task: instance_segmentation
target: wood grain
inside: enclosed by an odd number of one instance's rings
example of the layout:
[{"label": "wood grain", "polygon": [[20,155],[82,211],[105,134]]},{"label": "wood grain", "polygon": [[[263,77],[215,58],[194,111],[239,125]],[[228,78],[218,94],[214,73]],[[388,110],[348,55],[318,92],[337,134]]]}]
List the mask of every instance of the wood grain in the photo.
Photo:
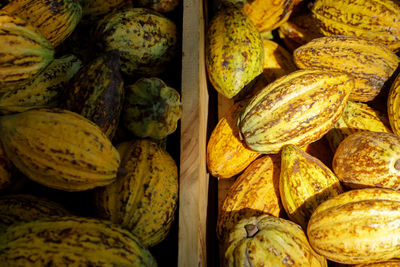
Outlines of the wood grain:
[{"label": "wood grain", "polygon": [[181,122],[181,140],[180,173],[179,214],[178,247],[178,267],[207,266],[206,239],[206,232],[209,176],[206,169],[206,162],[205,158],[206,152],[208,109],[208,98],[207,83],[204,59],[204,13],[202,0],[183,1],[182,53],[182,100],[183,110]]}]

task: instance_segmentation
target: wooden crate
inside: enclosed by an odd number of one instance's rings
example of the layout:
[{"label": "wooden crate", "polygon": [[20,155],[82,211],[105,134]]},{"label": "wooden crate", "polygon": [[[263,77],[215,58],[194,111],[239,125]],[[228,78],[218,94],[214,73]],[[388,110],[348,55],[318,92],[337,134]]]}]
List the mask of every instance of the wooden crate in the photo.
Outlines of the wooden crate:
[{"label": "wooden crate", "polygon": [[218,180],[207,172],[206,161],[206,147],[209,136],[219,119],[234,102],[218,94],[212,86],[208,84],[205,66],[205,32],[208,20],[212,15],[209,9],[214,10],[217,1],[195,0],[185,0],[183,4],[182,65],[182,95],[183,113],[181,122],[180,179],[179,211],[178,250],[178,267],[205,266],[219,266],[220,260],[219,246],[216,236],[216,229],[217,209],[225,195],[227,190],[233,182],[233,179],[224,179]]}]

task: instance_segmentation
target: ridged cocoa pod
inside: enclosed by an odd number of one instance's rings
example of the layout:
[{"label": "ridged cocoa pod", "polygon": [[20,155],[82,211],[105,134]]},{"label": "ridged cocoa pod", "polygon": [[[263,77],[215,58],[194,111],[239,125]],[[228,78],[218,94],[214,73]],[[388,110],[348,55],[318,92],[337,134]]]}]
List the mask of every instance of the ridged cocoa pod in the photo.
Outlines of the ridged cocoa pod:
[{"label": "ridged cocoa pod", "polygon": [[2,8],[2,10],[10,14],[14,14],[26,20],[30,24],[38,28],[45,38],[55,47],[62,43],[73,31],[78,24],[82,16],[82,9],[78,0],[73,0],[12,0],[9,4]]},{"label": "ridged cocoa pod", "polygon": [[0,117],[0,138],[7,156],[18,169],[29,178],[48,187],[68,191],[79,191],[91,189],[97,186],[103,186],[113,182],[116,178],[120,162],[119,153],[99,127],[79,114],[65,110],[57,109],[36,109]]},{"label": "ridged cocoa pod", "polygon": [[134,267],[139,266],[157,266],[155,260],[148,250],[144,248],[136,237],[127,231],[108,221],[89,218],[66,216],[53,216],[11,226],[7,228],[5,232],[0,234],[0,262],[6,266],[128,266]]},{"label": "ridged cocoa pod", "polygon": [[209,79],[213,86],[219,93],[228,98],[231,98],[239,94],[245,86],[250,84],[258,75],[262,73],[264,57],[262,40],[260,34],[255,26],[242,10],[236,7],[230,6],[222,9],[211,19],[207,32],[206,55],[206,67]]},{"label": "ridged cocoa pod", "polygon": [[299,68],[304,69],[318,69],[330,71],[337,71],[347,73],[355,77],[355,87],[349,96],[349,100],[360,101],[365,102],[373,100],[380,92],[384,84],[395,71],[400,61],[396,54],[386,46],[378,42],[364,38],[353,36],[330,36],[315,39],[296,49],[293,53],[294,61]]},{"label": "ridged cocoa pod", "polygon": [[111,13],[98,22],[95,31],[98,42],[104,46],[103,50],[107,51],[116,50],[120,53],[121,61],[121,71],[128,75],[153,77],[163,73],[176,56],[178,47],[178,34],[176,25],[172,20],[157,12],[147,8],[127,8],[117,12]]},{"label": "ridged cocoa pod", "polygon": [[318,159],[310,155],[293,145],[286,145],[282,148],[281,155],[281,167],[279,183],[279,190],[283,206],[289,219],[306,229],[308,221],[312,213],[320,204],[326,200],[342,193],[343,189],[338,179],[333,172]]},{"label": "ridged cocoa pod", "polygon": [[45,68],[53,59],[54,53],[54,49],[47,39],[43,36],[37,28],[32,26],[24,20],[16,16],[6,13],[1,10],[0,13],[0,54],[2,55],[0,63],[0,93],[3,93],[27,83],[33,77]]},{"label": "ridged cocoa pod", "polygon": [[220,120],[213,130],[208,141],[206,151],[206,162],[208,170],[214,177],[223,178],[229,178],[235,176],[241,172],[258,157],[260,156],[260,153],[250,150],[240,138],[239,129],[237,125],[237,121],[242,108],[245,106],[245,102],[241,101],[234,104]]},{"label": "ridged cocoa pod", "polygon": [[263,266],[266,262],[270,266],[277,266],[281,267],[288,266],[297,266],[326,267],[327,263],[326,259],[315,252],[311,247],[304,232],[300,226],[288,220],[267,215],[260,215],[262,216],[247,218],[239,221],[229,236],[225,253],[225,262],[224,266],[232,266],[236,267],[247,266]]},{"label": "ridged cocoa pod", "polygon": [[71,215],[71,213],[61,205],[57,202],[51,201],[45,198],[32,195],[28,194],[13,194],[9,195],[0,196],[0,227],[6,227],[14,224],[32,221],[38,219],[45,217],[52,216],[64,216]]},{"label": "ridged cocoa pod", "polygon": [[266,0],[256,0],[252,1],[248,0],[223,0],[222,2],[226,4],[242,4],[245,13],[251,20],[255,25],[259,32],[263,32],[273,30],[277,28],[284,22],[289,18],[295,5],[301,1],[283,0],[272,1]]},{"label": "ridged cocoa pod", "polygon": [[326,35],[346,35],[363,37],[380,42],[388,46],[391,50],[396,51],[400,49],[400,7],[396,0],[343,0],[339,2],[334,0],[317,0],[313,2],[312,12],[315,17],[320,23],[322,32]]},{"label": "ridged cocoa pod", "polygon": [[79,114],[90,120],[100,127],[105,134],[111,139],[114,135],[117,127],[122,109],[122,105],[124,98],[124,84],[122,76],[120,72],[120,62],[118,53],[114,52],[109,52],[103,54],[92,61],[77,72],[67,85],[65,95],[61,107],[70,110]]},{"label": "ridged cocoa pod", "polygon": [[354,86],[354,80],[350,75],[343,73],[318,70],[301,70],[293,72],[279,79],[270,84],[254,95],[244,109],[238,120],[239,128],[243,138],[250,149],[262,153],[269,154],[278,153],[285,144],[293,144],[299,146],[303,146],[313,142],[321,138],[332,126],[341,115],[348,97]]},{"label": "ridged cocoa pod", "polygon": [[219,209],[217,223],[217,235],[220,241],[224,242],[237,223],[242,219],[267,214],[277,217],[284,215],[283,207],[280,201],[279,189],[280,159],[279,155],[266,155],[252,162],[241,175],[236,179],[234,183],[229,189]]},{"label": "ridged cocoa pod", "polygon": [[377,263],[363,264],[352,265],[354,266],[352,267],[399,267],[400,265],[400,260],[396,259],[391,260]]},{"label": "ridged cocoa pod", "polygon": [[353,188],[372,187],[377,187],[388,188],[397,190],[400,189],[400,137],[391,133],[364,131],[352,134],[344,139],[340,144],[335,153],[333,161],[333,170],[341,182],[346,185]]},{"label": "ridged cocoa pod", "polygon": [[100,216],[122,226],[132,232],[140,241],[143,246],[147,247],[151,247],[163,241],[168,234],[172,224],[177,206],[178,192],[178,172],[177,165],[167,151],[158,146],[155,142],[145,139],[131,141],[122,143],[117,147],[121,157],[121,168],[127,173],[117,178],[116,182],[96,190],[95,203],[99,211]]},{"label": "ridged cocoa pod", "polygon": [[333,126],[332,129],[327,132],[326,137],[328,141],[332,151],[335,152],[340,143],[348,136],[356,132],[363,131],[386,132],[392,132],[390,128],[389,122],[387,117],[382,113],[377,110],[375,110],[366,104],[361,102],[347,101],[346,106],[340,118],[336,122]]},{"label": "ridged cocoa pod", "polygon": [[175,89],[169,86],[159,78],[152,77],[150,78],[141,78],[133,84],[125,86],[125,101],[122,116],[122,121],[125,127],[135,135],[140,138],[151,138],[157,140],[161,140],[176,131],[180,119],[182,115],[182,106],[179,92]]},{"label": "ridged cocoa pod", "polygon": [[0,113],[6,114],[25,111],[30,109],[54,107],[58,106],[66,84],[75,74],[81,67],[82,63],[75,55],[67,55],[53,60],[45,69],[35,76],[25,85],[6,92],[0,96]]},{"label": "ridged cocoa pod", "polygon": [[389,122],[392,130],[396,135],[400,136],[400,75],[397,75],[395,79],[390,88],[389,93],[387,100],[387,110]]},{"label": "ridged cocoa pod", "polygon": [[377,188],[367,188],[348,191],[324,202],[313,213],[308,224],[307,233],[312,248],[320,254],[333,261],[346,264],[366,264],[376,262],[385,261],[399,256],[400,236],[400,193],[394,190]]}]

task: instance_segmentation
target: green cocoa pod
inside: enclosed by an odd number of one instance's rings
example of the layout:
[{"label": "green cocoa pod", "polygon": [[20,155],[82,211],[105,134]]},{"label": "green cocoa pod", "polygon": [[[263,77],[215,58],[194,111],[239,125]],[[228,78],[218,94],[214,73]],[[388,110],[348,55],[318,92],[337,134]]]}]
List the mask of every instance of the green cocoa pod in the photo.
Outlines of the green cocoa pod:
[{"label": "green cocoa pod", "polygon": [[67,87],[68,87],[65,98],[65,102],[61,106],[64,108],[78,113],[97,124],[110,139],[113,137],[119,120],[123,99],[123,80],[120,71],[120,63],[118,53],[114,52],[109,52],[95,59],[79,71],[71,80]]},{"label": "green cocoa pod", "polygon": [[95,30],[98,40],[104,45],[103,49],[106,51],[115,50],[119,51],[121,58],[121,71],[127,75],[148,76],[156,76],[164,72],[167,66],[175,57],[177,53],[178,43],[178,35],[176,26],[174,22],[161,14],[146,8],[131,8],[110,14],[100,21]]},{"label": "green cocoa pod", "polygon": [[142,138],[148,137],[159,140],[164,138],[175,131],[177,127],[177,121],[181,118],[182,110],[180,99],[180,94],[174,89],[167,86],[160,78],[141,78],[132,85],[126,87],[126,99],[123,114],[123,122],[126,128],[130,130],[135,135]]},{"label": "green cocoa pod", "polygon": [[81,67],[81,61],[75,55],[67,55],[53,60],[48,66],[25,85],[14,90],[7,91],[7,92],[0,96],[0,114],[6,114],[16,112],[22,112],[33,108],[54,107],[58,105],[59,98],[66,84]]},{"label": "green cocoa pod", "polygon": [[251,21],[243,11],[234,7],[227,7],[218,12],[210,23],[207,35],[206,58],[206,65],[209,79],[216,90],[227,98],[231,98],[235,96],[247,85],[263,72],[264,50],[261,36],[257,29]]}]

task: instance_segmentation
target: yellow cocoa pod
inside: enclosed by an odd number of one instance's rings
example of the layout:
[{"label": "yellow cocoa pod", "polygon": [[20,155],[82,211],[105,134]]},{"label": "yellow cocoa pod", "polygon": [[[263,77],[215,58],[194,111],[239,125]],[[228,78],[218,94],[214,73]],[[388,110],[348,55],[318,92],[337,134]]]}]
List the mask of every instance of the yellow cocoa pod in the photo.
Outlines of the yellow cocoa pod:
[{"label": "yellow cocoa pod", "polygon": [[46,39],[55,47],[62,43],[73,31],[80,21],[82,14],[82,10],[79,1],[73,0],[13,0],[1,10],[10,14],[14,14],[24,19],[33,26],[37,27]]},{"label": "yellow cocoa pod", "polygon": [[386,132],[391,132],[391,131],[388,119],[386,115],[372,108],[366,104],[360,102],[348,101],[342,114],[340,118],[336,122],[333,126],[332,129],[327,132],[326,137],[333,152],[335,152],[340,143],[348,136],[356,132],[363,131]]},{"label": "yellow cocoa pod", "polygon": [[279,190],[283,206],[289,219],[306,229],[308,221],[312,213],[317,207],[321,203],[330,198],[338,195],[343,192],[340,182],[333,172],[318,159],[310,155],[293,145],[286,145],[282,148],[281,157],[281,169],[279,183]]},{"label": "yellow cocoa pod", "polygon": [[387,110],[389,122],[392,130],[396,135],[400,136],[400,75],[397,75],[395,79],[390,88],[389,93],[387,100]]},{"label": "yellow cocoa pod", "polygon": [[301,69],[317,69],[343,72],[354,76],[355,80],[355,87],[349,96],[349,100],[360,101],[365,102],[373,100],[379,93],[384,84],[396,69],[400,61],[396,54],[390,50],[387,46],[375,41],[360,37],[352,36],[329,36],[315,39],[296,49],[293,53],[294,60],[297,66]]},{"label": "yellow cocoa pod", "polygon": [[147,139],[140,139],[122,143],[117,147],[121,157],[121,168],[125,171],[125,175],[121,175],[114,183],[98,189],[95,195],[97,207],[101,216],[131,231],[140,241],[143,246],[148,247],[152,247],[164,240],[168,234],[174,219],[178,196],[178,172],[177,165],[167,151],[163,149],[156,143]]},{"label": "yellow cocoa pod", "polygon": [[377,188],[368,188],[348,191],[324,202],[315,210],[310,219],[307,229],[307,235],[312,248],[328,259],[337,262],[347,264],[364,264],[383,261],[399,256],[398,248],[400,244],[400,193],[394,190]]},{"label": "yellow cocoa pod", "polygon": [[108,138],[97,125],[74,112],[58,109],[35,109],[27,111],[0,117],[0,138],[7,156],[18,169],[29,178],[48,187],[68,191],[81,191],[108,184],[115,180],[119,166],[120,160],[119,154]]},{"label": "yellow cocoa pod", "polygon": [[334,172],[342,183],[352,188],[377,187],[388,188],[398,190],[400,187],[400,138],[392,133],[380,132],[363,131],[354,133],[344,139],[340,144],[335,153],[332,165]]},{"label": "yellow cocoa pod", "polygon": [[235,96],[246,86],[262,73],[264,57],[263,56],[263,46],[260,34],[255,26],[243,11],[235,7],[231,6],[222,9],[211,19],[207,33],[206,56],[206,67],[210,81],[216,90],[224,96],[230,98]]},{"label": "yellow cocoa pod", "polygon": [[240,131],[243,138],[250,149],[262,153],[269,154],[278,153],[285,144],[293,144],[299,146],[304,146],[321,138],[341,115],[348,97],[354,86],[354,79],[349,74],[319,70],[299,70],[278,79],[261,90],[251,98],[241,114],[238,121]]},{"label": "yellow cocoa pod", "polygon": [[213,130],[207,143],[206,156],[206,162],[208,170],[213,176],[220,178],[230,178],[242,172],[247,166],[257,158],[260,154],[247,148],[242,140],[240,140],[239,134],[239,130],[237,126],[237,121],[240,113],[246,102],[242,101],[234,104],[220,120]]},{"label": "yellow cocoa pod", "polygon": [[139,240],[132,234],[128,231],[108,221],[89,218],[70,216],[53,216],[13,225],[7,228],[5,232],[0,234],[0,262],[5,266],[124,266],[129,267],[144,266],[153,267],[158,266],[154,258],[149,251],[141,245]]},{"label": "yellow cocoa pod", "polygon": [[217,222],[217,235],[221,242],[225,241],[229,234],[237,223],[242,219],[265,214],[269,214],[276,217],[282,216],[284,211],[280,200],[279,189],[278,189],[280,169],[280,159],[279,155],[266,155],[252,162],[246,169],[237,179],[229,189],[225,197],[219,210]]},{"label": "yellow cocoa pod", "polygon": [[326,35],[347,35],[363,37],[380,42],[388,46],[391,50],[396,51],[400,48],[400,7],[397,1],[393,0],[344,0],[340,1],[330,0],[317,0],[313,2],[312,12],[315,17],[320,23],[322,32]]},{"label": "yellow cocoa pod", "polygon": [[28,83],[31,79],[45,68],[53,59],[54,53],[54,49],[47,39],[43,36],[37,28],[32,26],[26,21],[17,16],[6,13],[1,10],[0,15],[0,52],[1,56],[0,67],[0,94]]},{"label": "yellow cocoa pod", "polygon": [[233,266],[237,267],[244,266],[264,266],[267,262],[269,266],[280,266],[278,267],[293,266],[326,267],[327,263],[326,259],[315,252],[311,247],[304,232],[300,226],[288,220],[267,215],[243,219],[237,223],[235,227],[229,236],[225,253],[225,266]]},{"label": "yellow cocoa pod", "polygon": [[263,32],[273,30],[277,28],[284,22],[288,19],[291,14],[294,7],[297,3],[301,2],[301,0],[296,1],[284,0],[271,1],[269,0],[241,1],[233,0],[223,0],[222,3],[240,3],[243,5],[243,9],[246,14],[252,21],[260,32]]},{"label": "yellow cocoa pod", "polygon": [[400,265],[400,260],[398,259],[395,259],[391,260],[382,262],[366,264],[361,264],[353,265],[353,267],[399,267]]}]

